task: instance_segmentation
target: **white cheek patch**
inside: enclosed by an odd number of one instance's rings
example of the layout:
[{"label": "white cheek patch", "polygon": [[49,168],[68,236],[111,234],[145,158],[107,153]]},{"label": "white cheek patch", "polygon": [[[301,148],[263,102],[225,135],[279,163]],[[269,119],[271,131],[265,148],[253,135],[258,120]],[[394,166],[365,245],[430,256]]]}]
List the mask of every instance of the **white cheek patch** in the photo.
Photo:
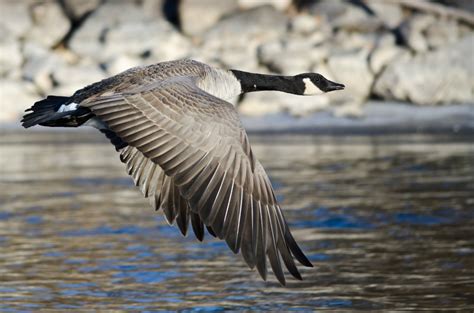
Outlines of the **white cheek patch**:
[{"label": "white cheek patch", "polygon": [[61,105],[58,110],[57,112],[59,113],[63,112],[72,111],[76,110],[78,106],[78,104],[73,102],[67,105]]},{"label": "white cheek patch", "polygon": [[310,78],[304,78],[303,81],[305,85],[304,95],[320,95],[324,93],[321,89],[320,89],[312,82]]}]

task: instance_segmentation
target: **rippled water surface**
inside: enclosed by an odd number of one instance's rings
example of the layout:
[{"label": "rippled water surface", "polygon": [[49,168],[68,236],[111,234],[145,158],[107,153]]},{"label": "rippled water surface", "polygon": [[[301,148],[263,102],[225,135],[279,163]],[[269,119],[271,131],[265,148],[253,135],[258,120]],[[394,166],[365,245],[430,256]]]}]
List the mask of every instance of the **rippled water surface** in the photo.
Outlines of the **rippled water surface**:
[{"label": "rippled water surface", "polygon": [[0,312],[80,309],[81,310],[172,310],[181,309],[211,311],[229,309],[268,310],[343,310],[474,309],[474,150],[472,140],[463,137],[425,136],[332,137],[320,136],[253,136],[251,140],[256,154],[267,169],[295,236],[316,267],[300,269],[305,279],[301,282],[290,278],[286,287],[280,287],[272,276],[266,283],[223,243],[209,236],[201,244],[191,236],[183,238],[175,227],[169,227],[159,213],[153,212],[127,175],[113,148],[102,139],[100,134],[81,132],[52,133],[44,132],[3,132],[0,141]]}]

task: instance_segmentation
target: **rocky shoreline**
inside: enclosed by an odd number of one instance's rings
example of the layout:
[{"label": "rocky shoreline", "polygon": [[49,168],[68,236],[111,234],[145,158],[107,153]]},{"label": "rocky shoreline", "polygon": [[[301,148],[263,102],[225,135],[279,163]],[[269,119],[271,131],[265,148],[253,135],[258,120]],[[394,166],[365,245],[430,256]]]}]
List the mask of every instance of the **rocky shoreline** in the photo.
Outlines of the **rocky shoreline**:
[{"label": "rocky shoreline", "polygon": [[266,92],[250,94],[235,100],[241,113],[248,116],[259,116],[284,112],[297,116],[307,116],[316,111],[325,110],[336,116],[362,116],[366,110],[366,103],[372,99],[408,102],[420,106],[434,105],[465,104],[471,109],[474,102],[474,24],[473,5],[467,1],[452,1],[465,9],[449,8],[437,3],[427,2],[428,9],[413,7],[403,1],[359,1],[223,0],[177,1],[155,0],[128,1],[74,0],[26,1],[1,1],[0,6],[0,123],[16,121],[23,110],[43,96],[49,94],[67,95],[84,86],[134,66],[181,58],[192,58],[218,66],[251,71],[291,74],[314,71],[346,84],[348,90],[320,97],[302,97]]}]

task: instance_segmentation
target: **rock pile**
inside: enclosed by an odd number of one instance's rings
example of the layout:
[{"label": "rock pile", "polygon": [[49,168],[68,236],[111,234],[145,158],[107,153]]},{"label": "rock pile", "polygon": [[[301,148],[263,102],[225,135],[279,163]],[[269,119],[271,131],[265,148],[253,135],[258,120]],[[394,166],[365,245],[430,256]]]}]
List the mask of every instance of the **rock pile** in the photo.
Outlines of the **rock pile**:
[{"label": "rock pile", "polygon": [[249,94],[239,100],[238,106],[243,114],[256,115],[286,111],[294,115],[304,115],[317,110],[328,109],[339,115],[360,116],[364,104],[371,98],[406,101],[419,105],[435,105],[474,102],[474,20],[471,2],[461,0],[448,2],[461,6],[463,10],[421,0],[414,6],[408,1],[281,0],[277,1],[259,0],[185,0],[177,1],[155,0],[119,1],[107,0],[53,0],[47,1],[26,0],[22,1],[1,1],[0,6],[0,121],[15,121],[22,111],[45,94],[67,95],[84,86],[134,66],[188,57],[219,66],[251,71],[291,74],[314,71],[347,85],[346,91],[319,97],[297,97],[264,92]]}]

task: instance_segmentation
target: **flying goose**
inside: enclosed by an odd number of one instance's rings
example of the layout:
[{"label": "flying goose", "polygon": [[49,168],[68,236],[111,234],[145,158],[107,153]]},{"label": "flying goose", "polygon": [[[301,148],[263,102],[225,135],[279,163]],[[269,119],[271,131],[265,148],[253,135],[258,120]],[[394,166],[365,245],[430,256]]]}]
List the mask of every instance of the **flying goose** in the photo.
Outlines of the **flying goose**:
[{"label": "flying goose", "polygon": [[313,266],[294,240],[276,199],[269,179],[264,169],[253,153],[247,136],[234,106],[226,101],[242,93],[266,90],[272,90],[301,95],[314,95],[343,89],[344,85],[333,82],[316,73],[307,73],[294,76],[268,75],[216,68],[193,60],[177,60],[131,69],[78,90],[70,97],[50,96],[34,104],[23,117],[22,125],[26,128],[36,125],[56,127],[77,127],[83,125],[93,126],[105,134],[120,154],[120,159],[126,166],[128,173],[155,210],[162,209],[169,225],[175,221],[183,235],[186,235],[189,221],[198,240],[203,241],[205,226],[210,234],[224,240],[235,254],[241,251],[243,257],[250,268],[256,267],[262,278],[266,281],[267,271],[267,256],[274,273],[280,283],[286,285],[280,259],[296,279],[302,279],[294,262],[293,257],[308,268]]}]

